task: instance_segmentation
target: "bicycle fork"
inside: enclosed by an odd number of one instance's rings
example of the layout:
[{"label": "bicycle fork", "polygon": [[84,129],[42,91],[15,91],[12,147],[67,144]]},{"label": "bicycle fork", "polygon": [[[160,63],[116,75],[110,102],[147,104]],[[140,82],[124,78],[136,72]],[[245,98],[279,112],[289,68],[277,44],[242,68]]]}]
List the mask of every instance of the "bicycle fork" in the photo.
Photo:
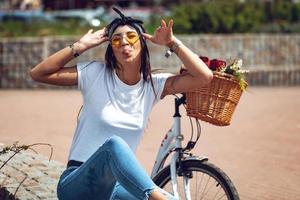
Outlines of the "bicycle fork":
[{"label": "bicycle fork", "polygon": [[175,152],[171,160],[170,167],[171,180],[172,186],[173,194],[176,199],[180,200],[178,189],[177,177],[178,175],[183,177],[183,184],[184,190],[185,200],[191,200],[190,187],[190,177],[188,176],[184,173],[177,171],[180,170],[181,170],[180,163],[179,161],[179,168],[176,167],[176,163],[178,163],[177,157],[178,158],[180,157],[179,152]]},{"label": "bicycle fork", "polygon": [[177,179],[177,172],[176,168],[177,156],[178,152],[176,152],[175,155],[173,155],[170,165],[171,177],[172,188],[173,190],[173,194],[175,198],[179,199],[179,196],[177,188],[178,188]]},{"label": "bicycle fork", "polygon": [[[176,165],[178,161],[179,163],[178,169],[181,170],[181,166],[182,152],[182,144],[183,136],[181,133],[181,116],[179,110],[179,106],[184,103],[185,99],[186,98],[182,98],[180,99],[176,99],[175,102],[175,112],[173,118],[174,116],[174,122],[175,142],[175,152],[172,157],[170,165],[171,180],[174,197],[179,200],[178,186],[177,181],[177,169]],[[187,200],[191,200],[190,193],[189,181],[189,177],[188,177],[183,174],[183,179],[184,191],[186,199]]]}]

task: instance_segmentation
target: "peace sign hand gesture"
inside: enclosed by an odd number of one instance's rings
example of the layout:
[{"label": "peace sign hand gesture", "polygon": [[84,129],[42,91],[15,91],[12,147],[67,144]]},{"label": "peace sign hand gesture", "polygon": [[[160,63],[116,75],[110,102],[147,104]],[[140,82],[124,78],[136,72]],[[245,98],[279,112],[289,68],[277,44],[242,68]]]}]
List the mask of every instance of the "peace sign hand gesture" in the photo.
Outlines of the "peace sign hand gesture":
[{"label": "peace sign hand gesture", "polygon": [[149,40],[155,44],[162,45],[167,45],[173,42],[174,40],[173,32],[172,30],[173,24],[173,20],[171,19],[168,24],[168,27],[164,20],[161,21],[161,26],[156,29],[154,34],[152,37],[150,34],[144,33],[143,34],[144,37]]}]

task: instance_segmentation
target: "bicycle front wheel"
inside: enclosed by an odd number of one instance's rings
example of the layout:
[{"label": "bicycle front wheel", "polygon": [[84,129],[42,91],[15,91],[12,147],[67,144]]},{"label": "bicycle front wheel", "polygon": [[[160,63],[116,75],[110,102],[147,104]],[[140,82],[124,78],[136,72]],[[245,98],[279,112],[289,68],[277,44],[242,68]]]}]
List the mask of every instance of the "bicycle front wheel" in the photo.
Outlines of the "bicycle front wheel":
[{"label": "bicycle front wheel", "polygon": [[[182,162],[181,167],[178,171],[178,165],[177,168],[177,188],[179,194],[180,200],[185,200],[189,199],[194,200],[210,200],[215,199],[219,200],[223,199],[232,200],[239,200],[239,197],[237,191],[232,182],[229,178],[221,169],[210,163],[206,161],[194,160],[186,160]],[[160,187],[172,194],[173,192],[172,187],[170,170],[170,166],[167,166],[156,175],[152,180]],[[188,194],[189,192],[190,198],[186,197],[187,192]],[[188,192],[183,188],[189,188]]]}]

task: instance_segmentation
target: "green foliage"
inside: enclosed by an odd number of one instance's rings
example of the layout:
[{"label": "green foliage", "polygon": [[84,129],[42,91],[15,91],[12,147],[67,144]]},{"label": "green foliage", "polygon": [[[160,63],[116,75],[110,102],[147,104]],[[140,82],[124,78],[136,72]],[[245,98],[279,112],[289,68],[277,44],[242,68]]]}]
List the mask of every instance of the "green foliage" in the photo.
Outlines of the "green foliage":
[{"label": "green foliage", "polygon": [[246,4],[239,4],[237,5],[235,11],[236,9],[236,16],[232,32],[251,32],[258,29],[261,25],[263,21],[263,12],[262,8],[263,8],[261,3],[254,2],[250,2]]},{"label": "green foliage", "polygon": [[192,9],[190,11],[191,7],[187,5],[183,5],[179,7],[175,7],[173,11],[172,12],[172,17],[175,21],[176,22],[174,25],[174,29],[177,30],[178,33],[187,33],[192,27],[192,21],[190,21],[190,16],[194,14],[195,14]]},{"label": "green foliage", "polygon": [[[253,0],[246,0],[243,2],[236,0],[229,0],[225,1],[221,0],[212,0],[208,1],[204,1],[191,3],[186,3],[172,8],[172,16],[175,21],[174,29],[176,33],[233,33],[256,32],[299,32],[298,25],[296,24],[300,23],[300,3],[293,3],[289,0],[275,0],[274,2]],[[279,24],[274,26],[271,28],[266,28],[270,24]],[[267,31],[271,29],[273,31]]]},{"label": "green foliage", "polygon": [[[241,0],[192,0],[188,1],[180,0],[162,0],[161,4],[172,10],[169,18],[174,19],[174,32],[181,34],[204,33],[234,33],[259,32],[276,33],[280,32],[287,33],[300,33],[300,3],[294,3],[290,0],[277,0],[271,1],[249,0],[239,1]],[[33,36],[62,35],[81,35],[85,33],[93,27],[74,19],[75,20],[62,20],[51,22],[33,21],[29,23],[10,21],[0,23],[0,37]],[[146,28],[151,35],[160,24],[162,18],[169,20],[164,16],[152,15],[145,25]],[[103,25],[108,22],[102,22]]]},{"label": "green foliage", "polygon": [[63,21],[53,22],[33,21],[29,23],[28,22],[12,21],[8,21],[0,23],[0,37],[10,37],[31,36],[36,36],[59,35],[80,35],[87,32],[88,30],[92,28],[86,24],[83,24],[76,20],[65,20]]},{"label": "green foliage", "polygon": [[242,60],[233,60],[235,61],[231,61],[231,63],[222,69],[221,68],[221,72],[222,72],[233,75],[234,76],[238,79],[240,87],[240,88],[243,92],[246,88],[247,86],[247,84],[245,80],[245,74],[249,72],[250,71],[241,69],[242,65]]},{"label": "green foliage", "polygon": [[291,6],[292,4],[288,1],[276,0],[275,2],[271,4],[271,20],[275,21],[279,20],[283,20],[287,21],[291,19]]},{"label": "green foliage", "polygon": [[162,17],[160,16],[155,15],[151,15],[150,18],[146,24],[145,22],[145,28],[149,34],[153,34],[157,27],[160,26],[161,21]]}]

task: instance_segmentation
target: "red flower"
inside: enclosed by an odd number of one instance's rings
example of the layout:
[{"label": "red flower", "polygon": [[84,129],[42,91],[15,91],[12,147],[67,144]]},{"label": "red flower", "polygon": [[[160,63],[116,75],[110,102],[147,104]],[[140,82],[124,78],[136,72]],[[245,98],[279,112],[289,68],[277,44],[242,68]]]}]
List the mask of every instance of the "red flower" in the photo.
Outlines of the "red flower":
[{"label": "red flower", "polygon": [[219,71],[224,67],[226,66],[226,62],[222,60],[214,59],[210,61],[210,63],[209,68],[213,71]]},{"label": "red flower", "polygon": [[[216,59],[212,59],[211,61],[208,57],[204,56],[199,56],[199,57],[206,65],[210,70],[215,71],[221,71],[225,66],[226,68],[226,62],[222,60]],[[187,69],[182,68],[180,69],[180,73],[182,73],[188,70],[185,70]]]},{"label": "red flower", "polygon": [[199,56],[199,57],[207,66],[208,68],[210,65],[210,61],[208,57],[203,56]]}]

